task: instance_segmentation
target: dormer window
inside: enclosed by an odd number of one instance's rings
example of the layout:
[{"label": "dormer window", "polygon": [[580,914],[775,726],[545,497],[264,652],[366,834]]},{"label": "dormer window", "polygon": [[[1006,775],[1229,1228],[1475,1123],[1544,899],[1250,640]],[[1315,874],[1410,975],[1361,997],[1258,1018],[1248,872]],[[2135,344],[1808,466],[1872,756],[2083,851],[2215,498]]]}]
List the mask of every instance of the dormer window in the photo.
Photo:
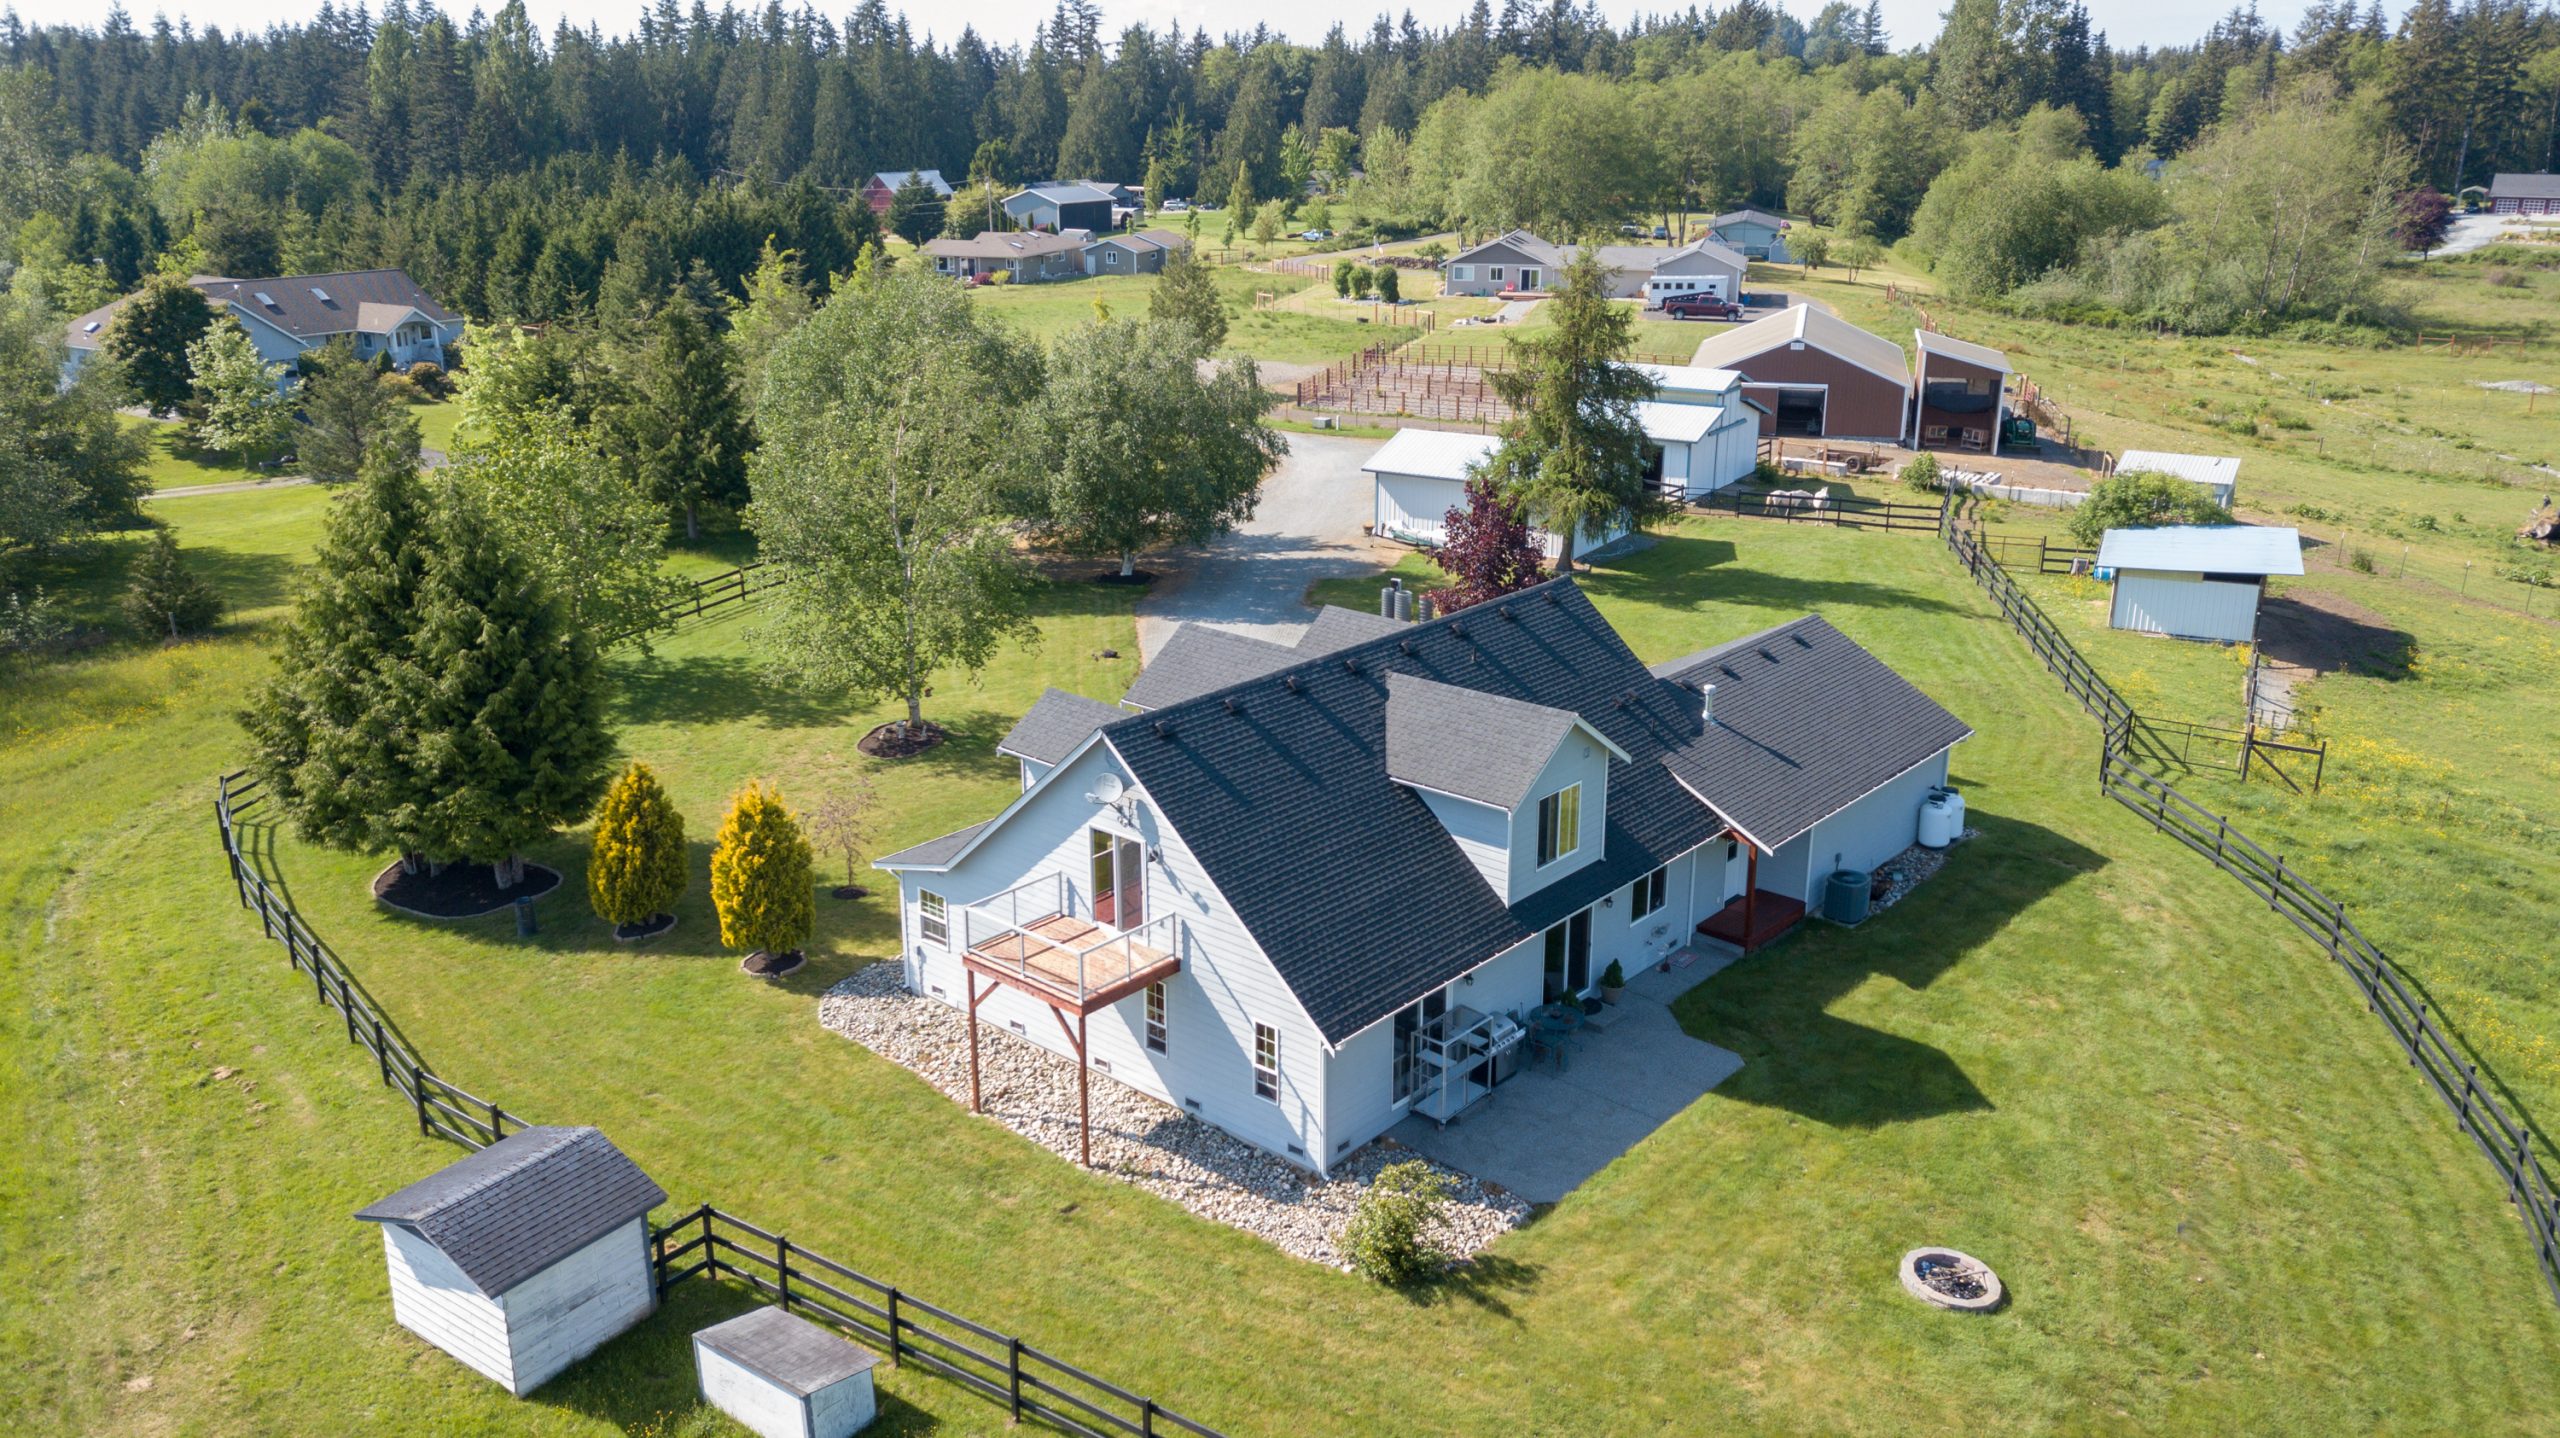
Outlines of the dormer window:
[{"label": "dormer window", "polygon": [[1576,783],[1540,799],[1538,812],[1537,864],[1542,868],[1578,850],[1581,803],[1581,785]]}]

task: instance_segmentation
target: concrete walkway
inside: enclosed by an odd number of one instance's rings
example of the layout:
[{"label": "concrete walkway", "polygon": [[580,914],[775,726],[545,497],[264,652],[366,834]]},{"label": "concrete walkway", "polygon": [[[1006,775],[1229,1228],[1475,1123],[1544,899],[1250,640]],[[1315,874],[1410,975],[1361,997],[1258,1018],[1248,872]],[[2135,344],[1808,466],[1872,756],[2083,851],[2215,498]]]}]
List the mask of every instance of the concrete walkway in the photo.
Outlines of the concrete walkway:
[{"label": "concrete walkway", "polygon": [[2510,229],[2521,231],[2527,227],[2524,217],[2508,215],[2458,214],[2454,218],[2443,243],[2423,256],[2412,254],[2408,258],[2424,259],[2458,255],[2478,250],[2498,241]]},{"label": "concrete walkway", "polygon": [[1313,613],[1302,601],[1308,585],[1321,578],[1371,572],[1392,562],[1396,549],[1371,540],[1362,529],[1373,513],[1371,481],[1359,468],[1378,447],[1374,441],[1292,433],[1289,453],[1265,482],[1254,517],[1226,537],[1198,549],[1149,558],[1163,574],[1137,608],[1141,660],[1151,659],[1179,624],[1202,621],[1282,644],[1293,644]]},{"label": "concrete walkway", "polygon": [[1525,321],[1542,301],[1534,299],[1506,301],[1494,317],[1499,323],[1512,324]]},{"label": "concrete walkway", "polygon": [[1550,1062],[1521,1071],[1445,1130],[1423,1116],[1409,1116],[1390,1129],[1390,1136],[1427,1156],[1539,1204],[1558,1201],[1742,1067],[1739,1055],[1689,1036],[1673,1017],[1668,1004],[1739,957],[1723,945],[1710,945],[1690,967],[1665,974],[1650,968],[1632,978],[1620,1004],[1573,1037],[1561,1072]]}]

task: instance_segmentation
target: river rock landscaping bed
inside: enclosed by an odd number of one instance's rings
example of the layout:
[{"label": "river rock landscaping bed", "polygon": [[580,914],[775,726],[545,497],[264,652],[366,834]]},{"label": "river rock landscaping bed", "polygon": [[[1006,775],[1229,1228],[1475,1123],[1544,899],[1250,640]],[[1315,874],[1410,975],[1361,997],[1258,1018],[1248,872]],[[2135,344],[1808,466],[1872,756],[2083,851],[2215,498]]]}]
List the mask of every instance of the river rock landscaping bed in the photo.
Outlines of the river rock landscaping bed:
[{"label": "river rock landscaping bed", "polygon": [[[1946,849],[1933,849],[1916,843],[1876,868],[1875,874],[1885,881],[1882,892],[1873,899],[1870,912],[1880,912],[1898,902],[1942,867],[1953,844]],[[1954,842],[1961,843],[1974,838],[1977,831],[1967,827]]]},{"label": "river rock landscaping bed", "polygon": [[[1366,1185],[1386,1166],[1421,1156],[1386,1139],[1371,1143],[1337,1165],[1332,1180],[1317,1177],[1117,1081],[1097,1067],[1091,1076],[1093,1168],[1180,1204],[1193,1213],[1260,1237],[1294,1256],[1339,1267],[1346,1262],[1336,1240]],[[834,985],[819,1004],[822,1025],[913,1071],[961,1105],[968,1102],[969,1066],[966,1017],[947,1004],[908,993],[898,964],[874,963]],[[1072,1163],[1078,1150],[1076,1065],[997,1024],[980,1024],[981,1085],[987,1116]],[[1452,1181],[1452,1194],[1432,1241],[1453,1259],[1469,1258],[1530,1217],[1530,1205],[1507,1192],[1436,1164]]]}]

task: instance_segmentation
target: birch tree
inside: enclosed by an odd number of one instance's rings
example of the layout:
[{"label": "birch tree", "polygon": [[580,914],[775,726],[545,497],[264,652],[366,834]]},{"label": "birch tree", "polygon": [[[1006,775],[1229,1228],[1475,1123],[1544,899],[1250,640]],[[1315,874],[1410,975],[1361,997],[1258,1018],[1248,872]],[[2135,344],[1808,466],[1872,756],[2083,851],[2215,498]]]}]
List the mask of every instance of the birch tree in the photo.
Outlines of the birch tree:
[{"label": "birch tree", "polygon": [[917,267],[900,267],[848,287],[775,347],[759,401],[760,447],[752,461],[747,519],[764,557],[784,573],[763,638],[775,669],[786,677],[839,690],[858,701],[903,698],[902,737],[924,730],[923,698],[937,670],[980,671],[1010,639],[1030,636],[1027,571],[1015,553],[1010,507],[1024,492],[1038,452],[1022,420],[1040,391],[1038,352],[984,319],[962,289]]}]

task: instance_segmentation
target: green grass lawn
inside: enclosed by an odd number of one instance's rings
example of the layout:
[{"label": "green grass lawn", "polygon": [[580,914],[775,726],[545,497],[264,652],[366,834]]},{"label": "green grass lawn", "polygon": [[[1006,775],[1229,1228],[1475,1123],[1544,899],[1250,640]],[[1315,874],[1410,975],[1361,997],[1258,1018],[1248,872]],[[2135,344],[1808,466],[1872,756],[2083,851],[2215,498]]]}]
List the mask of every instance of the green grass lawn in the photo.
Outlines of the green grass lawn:
[{"label": "green grass lawn", "polygon": [[[1348,313],[1340,316],[1255,307],[1256,294],[1289,295],[1318,282],[1306,276],[1269,274],[1224,267],[1211,271],[1230,314],[1230,334],[1218,353],[1289,364],[1326,364],[1340,360],[1393,331],[1360,322]],[[979,286],[971,292],[981,304],[1028,337],[1045,342],[1095,318],[1097,301],[1115,319],[1143,317],[1157,280],[1152,276],[1109,276],[1035,284]]]},{"label": "green grass lawn", "polygon": [[[852,740],[887,713],[772,687],[739,620],[701,627],[618,663],[623,746],[659,766],[694,838],[696,878],[672,937],[641,949],[612,945],[578,900],[575,835],[539,855],[572,874],[529,943],[502,921],[436,926],[379,913],[362,886],[381,859],[322,853],[275,834],[273,859],[295,900],[446,1074],[538,1120],[598,1123],[686,1205],[706,1198],[1238,1433],[1453,1432],[1736,1432],[2541,1432],[2560,1424],[2560,1323],[2490,1176],[2331,967],[2261,906],[2094,793],[2095,733],[1929,539],[1708,519],[1594,573],[1594,598],[1650,661],[1818,608],[1976,727],[1954,764],[1982,834],[1906,904],[1856,931],[1813,929],[1697,989],[1680,1017],[1748,1066],[1454,1283],[1408,1299],[1308,1264],[1037,1150],[815,1023],[818,993],[895,945],[888,907],[823,899],[811,967],[778,986],[748,982],[713,942],[700,870],[723,794],[761,774],[806,800],[851,765],[880,786],[879,852],[991,813],[1015,787],[992,742],[1044,684],[1110,696],[1131,677],[1129,597],[1091,586],[1049,590],[1039,643],[933,696],[954,742],[902,766],[862,760]],[[662,1315],[520,1404],[391,1323],[376,1237],[346,1214],[455,1155],[427,1141],[232,902],[208,824],[209,780],[242,752],[230,713],[268,660],[252,632],[51,666],[0,692],[0,1105],[15,1136],[0,1173],[0,1249],[0,1337],[11,1431],[615,1433],[694,1408],[684,1333],[746,1300],[689,1284]],[[2017,1297],[1997,1319],[1957,1320],[1899,1294],[1893,1259],[1923,1240],[1959,1244],[1998,1265]],[[258,494],[170,506],[189,545],[241,549],[245,612],[266,561],[311,521]],[[884,1432],[996,1432],[1002,1411],[913,1371],[887,1374]]]}]

